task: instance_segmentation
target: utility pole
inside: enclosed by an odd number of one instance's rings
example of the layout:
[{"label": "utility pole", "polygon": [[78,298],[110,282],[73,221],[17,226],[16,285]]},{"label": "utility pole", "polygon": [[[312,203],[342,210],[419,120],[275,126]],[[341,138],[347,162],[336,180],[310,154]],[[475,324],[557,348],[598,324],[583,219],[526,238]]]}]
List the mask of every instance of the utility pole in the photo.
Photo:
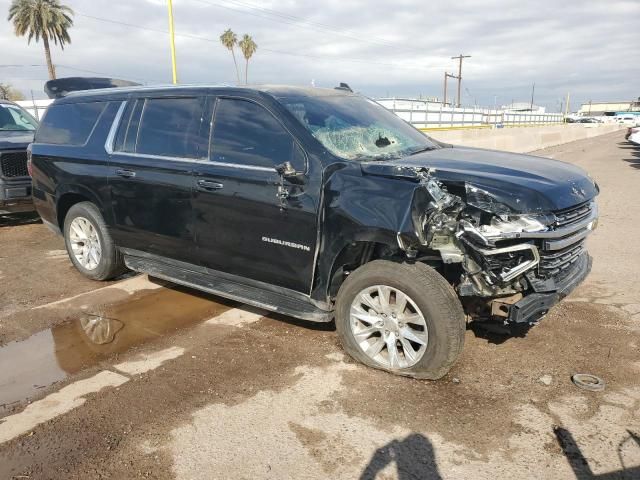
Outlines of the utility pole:
[{"label": "utility pole", "polygon": [[178,82],[177,74],[176,55],[174,33],[174,26],[173,15],[172,0],[168,0],[169,29],[170,43],[171,56],[172,68],[172,80],[173,84],[177,84]]},{"label": "utility pole", "polygon": [[445,105],[446,107],[447,99],[447,86],[448,74],[445,70],[444,77],[444,88],[443,101],[443,105]]},{"label": "utility pole", "polygon": [[530,107],[530,111],[533,112],[534,93],[535,91],[535,83],[534,81],[532,88],[531,100]]},{"label": "utility pole", "polygon": [[461,91],[462,69],[462,60],[465,58],[469,58],[472,56],[468,55],[464,55],[460,54],[459,56],[451,57],[451,59],[458,59],[459,61],[458,72],[457,80],[458,78],[457,99],[457,106],[460,107],[461,105],[460,101],[461,97]]},{"label": "utility pole", "polygon": [[443,105],[447,105],[447,84],[448,78],[458,78],[458,77],[454,75],[447,72],[445,72],[444,75],[444,86]]},{"label": "utility pole", "polygon": [[570,92],[567,93],[565,108],[565,117],[567,117],[569,113],[570,109]]}]

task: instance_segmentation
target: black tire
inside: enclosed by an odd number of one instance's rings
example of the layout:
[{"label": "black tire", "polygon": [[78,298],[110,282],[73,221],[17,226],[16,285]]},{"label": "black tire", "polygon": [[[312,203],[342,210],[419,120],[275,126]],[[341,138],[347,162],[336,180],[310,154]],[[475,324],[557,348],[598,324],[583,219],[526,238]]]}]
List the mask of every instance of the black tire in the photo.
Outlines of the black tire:
[{"label": "black tire", "polygon": [[[401,375],[424,379],[438,379],[445,375],[454,364],[463,347],[466,327],[465,318],[462,306],[455,292],[445,279],[432,268],[419,262],[411,264],[380,260],[375,260],[359,268],[349,275],[339,290],[336,303],[336,327],[344,349],[350,356],[366,365]],[[428,337],[426,348],[423,355],[415,365],[400,369],[387,369],[369,357],[358,345],[350,327],[350,310],[352,302],[361,291],[375,285],[385,285],[400,290],[412,299],[423,314],[427,325]]]},{"label": "black tire", "polygon": [[[118,276],[126,271],[122,255],[113,241],[111,237],[102,215],[97,207],[92,202],[81,202],[72,206],[67,213],[64,223],[64,234],[65,244],[69,257],[77,270],[87,277],[96,280],[108,280]],[[101,249],[101,256],[100,261],[94,269],[86,269],[76,258],[71,247],[69,232],[72,221],[78,217],[82,217],[88,220],[96,230]]]}]

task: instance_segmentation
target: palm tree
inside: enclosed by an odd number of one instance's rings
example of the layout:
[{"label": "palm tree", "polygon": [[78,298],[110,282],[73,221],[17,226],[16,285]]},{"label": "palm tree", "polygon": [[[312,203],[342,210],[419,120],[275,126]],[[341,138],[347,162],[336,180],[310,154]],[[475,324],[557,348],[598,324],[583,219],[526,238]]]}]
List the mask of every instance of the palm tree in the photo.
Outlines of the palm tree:
[{"label": "palm tree", "polygon": [[239,43],[240,48],[243,54],[246,61],[245,74],[245,84],[247,84],[248,74],[248,66],[249,60],[256,51],[258,46],[253,40],[251,36],[244,34],[242,39]]},{"label": "palm tree", "polygon": [[51,59],[49,40],[53,40],[55,44],[59,44],[63,50],[65,45],[71,42],[68,30],[73,24],[72,16],[74,13],[72,9],[56,0],[13,0],[9,10],[8,20],[13,21],[15,33],[18,37],[28,35],[28,43],[34,38],[37,43],[42,37],[50,79],[56,79],[55,68]]},{"label": "palm tree", "polygon": [[226,29],[220,37],[220,40],[224,47],[228,49],[232,54],[236,72],[238,84],[240,84],[240,77],[238,67],[235,56],[234,48],[238,43],[237,37],[235,33],[230,29]]}]

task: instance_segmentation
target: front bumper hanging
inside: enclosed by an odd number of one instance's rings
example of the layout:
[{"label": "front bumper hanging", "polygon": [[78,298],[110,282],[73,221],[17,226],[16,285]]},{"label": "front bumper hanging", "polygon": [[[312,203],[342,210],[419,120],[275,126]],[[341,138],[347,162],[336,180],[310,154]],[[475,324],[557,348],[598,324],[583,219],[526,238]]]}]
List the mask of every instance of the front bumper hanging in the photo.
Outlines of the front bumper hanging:
[{"label": "front bumper hanging", "polygon": [[[559,282],[556,282],[554,291],[537,291],[526,296],[521,300],[511,306],[507,322],[512,323],[534,323],[540,320],[548,311],[553,306],[575,289],[588,275],[591,270],[592,260],[588,253],[584,252],[576,262],[575,266],[569,274]],[[532,284],[535,291],[536,285]]]}]

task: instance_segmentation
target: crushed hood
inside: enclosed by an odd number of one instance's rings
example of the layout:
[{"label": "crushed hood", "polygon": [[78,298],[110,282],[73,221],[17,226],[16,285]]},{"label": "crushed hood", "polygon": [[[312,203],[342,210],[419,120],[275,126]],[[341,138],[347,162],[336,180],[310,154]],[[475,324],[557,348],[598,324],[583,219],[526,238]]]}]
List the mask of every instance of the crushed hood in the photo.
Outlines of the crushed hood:
[{"label": "crushed hood", "polygon": [[559,161],[541,157],[489,150],[461,147],[434,149],[396,160],[362,163],[362,173],[367,174],[409,178],[415,177],[415,169],[427,168],[434,169],[434,176],[446,185],[451,184],[462,185],[466,182],[493,194],[498,201],[506,204],[515,211],[523,213],[556,211],[590,200],[597,195],[598,189],[586,172],[579,167]]}]

